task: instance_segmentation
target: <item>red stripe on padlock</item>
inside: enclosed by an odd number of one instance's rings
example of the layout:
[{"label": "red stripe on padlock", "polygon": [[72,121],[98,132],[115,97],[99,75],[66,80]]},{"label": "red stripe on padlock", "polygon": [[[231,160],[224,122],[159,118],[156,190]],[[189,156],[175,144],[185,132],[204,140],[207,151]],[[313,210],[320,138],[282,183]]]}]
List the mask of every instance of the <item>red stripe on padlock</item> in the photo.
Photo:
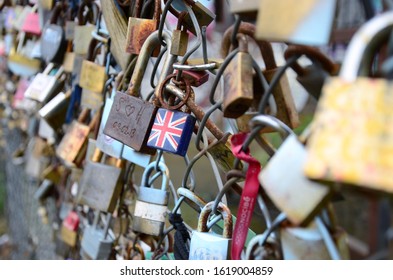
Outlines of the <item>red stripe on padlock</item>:
[{"label": "red stripe on padlock", "polygon": [[71,211],[64,220],[63,222],[63,226],[68,229],[72,231],[77,231],[79,224],[80,219],[79,218],[78,214],[74,211]]},{"label": "red stripe on padlock", "polygon": [[238,212],[232,239],[231,256],[232,260],[239,260],[247,237],[248,230],[258,193],[259,187],[258,175],[261,168],[259,161],[252,157],[249,150],[245,151],[242,150],[242,146],[249,134],[243,133],[232,135],[231,140],[231,145],[232,153],[239,159],[248,163],[249,167],[247,171],[244,186],[242,193]]}]

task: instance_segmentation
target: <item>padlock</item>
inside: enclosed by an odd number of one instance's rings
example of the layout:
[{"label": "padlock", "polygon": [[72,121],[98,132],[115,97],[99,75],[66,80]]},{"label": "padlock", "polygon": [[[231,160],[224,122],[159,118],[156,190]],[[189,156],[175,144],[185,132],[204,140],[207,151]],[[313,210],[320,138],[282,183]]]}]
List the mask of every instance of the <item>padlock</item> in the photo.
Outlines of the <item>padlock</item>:
[{"label": "padlock", "polygon": [[51,99],[55,95],[59,92],[62,87],[63,83],[59,81],[59,79],[63,73],[63,68],[61,67],[58,69],[55,75],[48,75],[52,69],[54,65],[50,63],[48,65],[43,73],[38,73],[30,84],[25,93],[25,97],[36,101],[41,103],[45,103]]},{"label": "padlock", "polygon": [[183,56],[186,54],[188,45],[188,35],[187,31],[183,25],[183,30],[182,27],[182,22],[186,13],[182,12],[178,18],[178,21],[176,29],[172,31],[172,45],[170,50],[171,54],[179,56]]},{"label": "padlock", "polygon": [[207,226],[208,219],[213,209],[214,202],[208,202],[202,210],[199,217],[197,230],[192,233],[190,248],[190,253],[189,260],[225,260],[230,259],[230,252],[232,233],[232,216],[229,208],[225,204],[221,203],[219,204],[218,209],[220,211],[224,221],[224,228],[222,236],[209,232]]},{"label": "padlock", "polygon": [[[191,4],[191,8],[194,13],[196,18],[198,22],[199,28],[201,28],[204,26],[208,27],[214,20],[216,16],[215,14],[206,7],[200,2],[198,1],[194,2],[192,1],[188,1],[187,4]],[[196,36],[197,34],[196,30],[193,23],[192,19],[189,13],[185,16],[184,21],[184,23],[187,27],[188,30]]]},{"label": "padlock", "polygon": [[34,5],[25,16],[23,20],[23,23],[21,27],[21,31],[30,34],[37,36],[40,36],[42,31],[39,14],[37,12],[38,5]]},{"label": "padlock", "polygon": [[[125,50],[127,53],[136,54],[140,54],[142,47],[148,36],[158,29],[159,22],[161,10],[161,4],[159,0],[155,0],[154,5],[154,12],[153,19],[147,19],[139,18],[141,11],[137,11],[136,17],[129,17],[128,27],[127,32],[127,44]],[[142,7],[141,2],[139,4],[140,10]]]},{"label": "padlock", "polygon": [[[306,150],[304,146],[297,138],[296,134],[277,119],[271,116],[265,116],[261,115],[253,118],[250,123],[254,128],[258,126],[269,126],[279,128],[280,133],[285,139],[280,147],[259,174],[258,178],[261,185],[276,207],[286,214],[287,218],[295,225],[307,225],[330,199],[332,193],[327,186],[314,182],[305,177],[303,171],[303,166],[307,156]],[[285,174],[284,178],[281,174]]]},{"label": "padlock", "polygon": [[250,21],[250,20],[255,21],[258,13],[259,5],[260,1],[258,0],[245,1],[241,0],[230,0],[229,2],[230,10],[231,14],[235,14],[240,16],[240,18],[245,20]]},{"label": "padlock", "polygon": [[[159,44],[158,31],[154,31],[147,39],[138,58],[134,71],[129,84],[128,95],[119,91],[115,96],[114,102],[109,115],[108,120],[104,129],[105,134],[117,140],[139,152],[154,154],[156,150],[146,146],[150,129],[153,123],[155,114],[157,109],[153,104],[136,97],[139,93],[144,74],[150,55],[156,46]],[[168,54],[164,62],[163,68],[158,83],[161,84],[165,77],[167,77],[176,58],[175,56]],[[171,43],[169,33],[163,32],[163,38],[167,44],[169,50]]]},{"label": "padlock", "polygon": [[103,152],[108,155],[117,158],[121,158],[136,164],[140,166],[145,167],[149,164],[151,156],[147,154],[140,153],[107,135],[104,132],[104,128],[107,122],[111,108],[112,108],[114,97],[116,93],[117,88],[113,87],[112,93],[106,98],[105,105],[103,111],[96,143],[98,148]]},{"label": "padlock", "polygon": [[92,226],[85,227],[81,243],[81,247],[80,254],[83,259],[102,260],[107,260],[109,257],[112,250],[114,239],[109,232],[109,227],[112,216],[108,213],[105,221],[104,228],[99,228],[98,225],[100,217],[100,213],[98,210],[97,212]]},{"label": "padlock", "polygon": [[[326,45],[329,41],[335,15],[337,1],[333,0],[324,0],[320,1],[312,0],[303,0],[299,1],[293,0],[289,1],[285,0],[274,1],[264,0],[260,2],[257,20],[256,38],[271,41],[284,42],[288,42],[306,45]],[[287,7],[294,7],[290,9]]]},{"label": "padlock", "polygon": [[154,122],[147,142],[147,146],[182,156],[185,156],[189,145],[196,121],[195,117],[189,114],[183,112],[159,108],[156,114]]},{"label": "padlock", "polygon": [[[97,54],[97,50],[95,50],[98,42],[96,39],[92,39],[90,43],[88,52],[87,57],[82,63],[80,75],[79,84],[83,89],[101,95],[104,88],[105,83],[106,79],[106,69],[105,67],[94,62],[96,58]],[[83,99],[83,92],[82,97]]]},{"label": "padlock", "polygon": [[[99,11],[98,5],[94,2],[89,1],[85,1],[81,3],[78,12],[78,24],[75,28],[74,33],[74,52],[79,55],[86,55],[88,52],[90,42],[92,39],[92,33],[96,27],[90,23],[96,23],[96,18],[88,18],[88,14],[89,15],[93,14],[98,15]],[[86,8],[89,12],[84,15]]]},{"label": "padlock", "polygon": [[307,142],[307,148],[308,154],[304,168],[305,175],[310,179],[329,183],[329,186],[346,186],[353,190],[359,187],[363,190],[375,192],[393,193],[393,182],[391,174],[392,165],[392,142],[388,140],[391,136],[390,109],[393,104],[393,88],[388,80],[375,78],[361,77],[368,74],[376,50],[382,46],[389,35],[389,29],[393,26],[392,11],[375,17],[356,32],[349,45],[338,77],[330,78],[324,85],[313,122],[310,136]]},{"label": "padlock", "polygon": [[305,46],[294,45],[290,45],[284,53],[284,57],[288,60],[291,56],[298,55],[305,55],[312,60],[312,64],[305,67],[300,66],[296,61],[292,66],[293,70],[299,75],[296,78],[299,83],[307,90],[307,92],[317,100],[318,100],[321,94],[322,88],[325,81],[330,76],[337,75],[338,67],[331,60],[318,49],[313,47]]},{"label": "padlock", "polygon": [[[282,76],[278,85],[274,89],[272,93],[275,102],[276,112],[273,112],[272,108],[270,108],[270,114],[276,113],[274,114],[286,124],[292,128],[296,128],[299,124],[299,118],[290,89],[286,75]],[[256,41],[259,48],[266,67],[263,74],[268,82],[270,82],[278,68],[274,57],[274,53],[271,44],[265,41]],[[229,48],[234,26],[228,28],[223,37],[221,51],[221,56],[226,57],[229,52]],[[241,131],[248,132],[247,129],[249,120],[258,113],[252,110],[239,117],[236,121]],[[253,38],[255,34],[255,27],[252,23],[242,22],[239,27],[239,32]],[[259,109],[259,104],[262,98],[261,91],[254,91],[254,101],[252,105],[253,109]]]},{"label": "padlock", "polygon": [[71,96],[71,91],[67,91],[66,93],[61,92],[58,94],[46,104],[38,111],[39,116],[56,132],[59,132],[65,122],[66,117],[66,113],[68,108]]},{"label": "padlock", "polygon": [[[206,83],[209,79],[209,73],[206,71],[198,71],[186,70],[182,70],[181,77],[189,82],[191,86],[196,87],[198,87]],[[175,74],[179,73],[178,72],[176,69]]]},{"label": "padlock", "polygon": [[[218,138],[218,143],[209,148],[209,151],[218,163],[220,168],[225,172],[227,172],[231,170],[236,159],[230,149],[230,144],[227,142],[229,134],[225,135],[215,124],[211,119],[207,118],[206,123],[206,127],[213,135],[217,140]],[[175,96],[181,100],[184,100],[186,105],[192,112],[199,121],[203,121],[205,114],[201,107],[197,106],[194,101],[190,98],[186,98],[186,94],[182,90],[176,86],[172,84],[165,84],[165,90]]]},{"label": "padlock", "polygon": [[[280,237],[284,260],[329,260],[333,258],[327,244],[323,237],[322,233],[315,223],[313,223],[306,227],[297,227],[289,225],[284,225],[280,227]],[[334,246],[330,250],[334,249],[340,259],[342,259],[341,252],[345,252],[347,250],[347,246],[339,248],[338,244],[330,235],[331,244],[328,246]],[[342,243],[344,240],[338,241]],[[329,234],[327,230],[325,231]]]},{"label": "padlock", "polygon": [[224,72],[224,90],[223,113],[224,117],[231,118],[237,118],[244,114],[249,108],[253,100],[252,60],[251,56],[248,52],[248,45],[246,35],[242,35],[238,37],[239,45],[239,52],[230,62]]},{"label": "padlock", "polygon": [[25,170],[26,175],[34,179],[38,179],[42,173],[43,170],[49,165],[50,159],[46,153],[47,143],[42,139],[38,137],[34,137],[29,139],[30,140],[27,146],[25,156],[26,157]]},{"label": "padlock", "polygon": [[84,121],[86,121],[90,111],[85,109],[80,114],[78,120],[74,120],[71,124],[66,133],[61,140],[56,150],[56,154],[67,166],[72,167],[80,165],[81,161],[85,154],[87,143],[87,139],[90,132],[96,125],[99,119],[99,114],[95,114],[91,120],[89,125],[83,124]]},{"label": "padlock", "polygon": [[89,206],[94,209],[111,213],[114,211],[122,189],[121,178],[122,170],[123,172],[124,163],[121,159],[117,159],[116,166],[113,166],[100,162],[103,154],[98,148],[96,148],[92,158],[92,160],[88,160],[84,168],[80,181],[76,203]]},{"label": "padlock", "polygon": [[78,237],[78,231],[80,220],[78,214],[74,211],[70,211],[66,217],[63,221],[61,226],[60,235],[63,242],[72,247],[75,247],[77,243]]},{"label": "padlock", "polygon": [[[146,168],[143,174],[141,185],[139,188],[134,212],[132,229],[136,232],[148,234],[148,235],[159,236],[163,233],[167,212],[167,207],[169,195],[168,189],[169,171],[166,165],[162,162],[151,162]],[[159,169],[162,173],[162,184],[161,189],[154,189],[149,183],[149,176],[155,168],[157,164]]]},{"label": "padlock", "polygon": [[67,7],[62,3],[57,3],[55,7],[52,11],[52,15],[49,23],[44,27],[41,38],[41,53],[43,60],[47,63],[54,62],[52,63],[60,64],[63,62],[64,54],[66,50],[67,44],[65,36],[65,32],[63,26],[57,24],[59,17],[64,9]]}]

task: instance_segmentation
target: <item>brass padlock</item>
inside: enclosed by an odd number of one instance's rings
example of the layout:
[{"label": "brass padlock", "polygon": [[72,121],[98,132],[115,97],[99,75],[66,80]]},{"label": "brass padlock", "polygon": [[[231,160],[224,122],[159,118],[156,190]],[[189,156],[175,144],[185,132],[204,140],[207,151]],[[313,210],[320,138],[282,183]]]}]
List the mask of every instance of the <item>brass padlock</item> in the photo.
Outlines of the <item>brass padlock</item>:
[{"label": "brass padlock", "polygon": [[[274,88],[272,92],[276,106],[276,116],[291,128],[296,128],[299,124],[299,117],[291,94],[287,77],[284,75],[280,80],[279,84]],[[275,61],[274,54],[271,44],[265,41],[255,41],[259,47],[266,69],[262,72],[268,82],[270,82],[278,68]],[[225,57],[229,52],[229,48],[233,31],[233,26],[228,28],[224,35],[221,50],[221,54]],[[248,133],[247,129],[249,120],[258,113],[252,110],[237,119],[238,126],[244,131]],[[254,38],[255,31],[255,27],[252,23],[242,22],[239,27],[239,33],[242,33]],[[253,110],[258,109],[260,101],[262,97],[259,91],[254,91],[254,99]],[[259,69],[253,69],[259,72]],[[270,114],[274,112],[266,112]]]},{"label": "brass padlock", "polygon": [[[169,179],[169,171],[166,165],[162,162],[151,162],[146,168],[143,174],[141,185],[138,190],[138,194],[134,212],[132,229],[137,232],[155,236],[160,236],[163,232],[164,227],[167,214],[167,207],[169,195],[168,189]],[[154,189],[149,182],[149,176],[154,170],[157,164],[159,169],[163,175],[161,189]]]},{"label": "brass padlock", "polygon": [[266,0],[261,0],[256,23],[257,27],[256,32],[256,38],[266,40],[280,42],[288,42],[306,45],[328,45],[331,32],[336,13],[336,0],[323,1],[311,0],[278,0],[274,1]]},{"label": "brass padlock", "polygon": [[[155,0],[154,5],[154,12],[153,19],[148,19],[140,18],[140,11],[137,11],[136,17],[131,17],[129,18],[127,34],[127,43],[125,51],[132,54],[140,54],[142,47],[148,36],[158,29],[159,22],[161,10],[161,4],[159,0]],[[139,4],[140,10],[142,7],[141,2]]]},{"label": "brass padlock", "polygon": [[97,210],[111,213],[115,210],[120,193],[122,189],[121,176],[125,162],[117,158],[115,167],[101,162],[100,163],[103,153],[96,147],[92,160],[88,160],[83,171],[76,199],[76,203],[86,205]]},{"label": "brass padlock", "polygon": [[[90,42],[92,38],[92,33],[95,28],[94,24],[97,19],[93,16],[99,14],[99,6],[93,1],[83,1],[80,6],[78,12],[78,24],[75,28],[74,33],[74,51],[76,54],[83,55],[87,54]],[[89,10],[85,13],[85,9]]]},{"label": "brass padlock", "polygon": [[179,56],[183,56],[186,54],[188,45],[188,36],[187,29],[186,29],[183,24],[183,30],[182,27],[182,22],[186,13],[187,12],[182,12],[178,18],[178,21],[177,26],[175,30],[173,30],[172,37],[172,45],[170,50],[171,54]]},{"label": "brass padlock", "polygon": [[[96,51],[98,41],[96,39],[92,39],[90,43],[88,52],[87,57],[82,63],[79,82],[80,87],[93,93],[101,95],[104,88],[105,83],[106,79],[106,68],[102,65],[100,65],[94,62],[98,52],[98,48]],[[83,98],[83,91],[82,96],[83,100]]]},{"label": "brass padlock", "polygon": [[313,122],[310,136],[307,142],[308,156],[304,168],[304,172],[308,178],[328,183],[331,186],[345,186],[352,190],[359,189],[375,192],[393,193],[393,179],[390,174],[393,166],[392,157],[393,148],[392,141],[388,140],[392,138],[391,121],[392,113],[390,109],[393,104],[393,86],[387,79],[366,77],[369,73],[373,59],[375,55],[374,50],[381,48],[389,36],[387,30],[393,26],[392,12],[377,16],[371,20],[354,35],[349,45],[338,77],[330,78],[324,85]]},{"label": "brass padlock", "polygon": [[248,45],[246,35],[239,35],[237,36],[239,43],[239,52],[230,62],[224,72],[224,90],[223,111],[224,117],[231,118],[237,118],[244,114],[248,110],[251,105],[253,100],[252,59],[251,55],[248,52]]},{"label": "brass padlock", "polygon": [[[156,46],[160,44],[158,36],[158,31],[156,31],[148,37],[143,47],[139,56],[132,76],[129,84],[128,95],[119,91],[116,95],[104,130],[105,134],[117,140],[139,152],[151,154],[155,154],[155,150],[146,146],[150,129],[153,123],[155,114],[157,109],[154,105],[139,98],[141,85],[144,74],[150,55]],[[160,84],[169,73],[173,64],[177,57],[169,54],[168,54],[165,60],[162,72],[159,79],[158,84]],[[167,32],[163,32],[163,36],[169,50],[171,46],[170,36]]]}]

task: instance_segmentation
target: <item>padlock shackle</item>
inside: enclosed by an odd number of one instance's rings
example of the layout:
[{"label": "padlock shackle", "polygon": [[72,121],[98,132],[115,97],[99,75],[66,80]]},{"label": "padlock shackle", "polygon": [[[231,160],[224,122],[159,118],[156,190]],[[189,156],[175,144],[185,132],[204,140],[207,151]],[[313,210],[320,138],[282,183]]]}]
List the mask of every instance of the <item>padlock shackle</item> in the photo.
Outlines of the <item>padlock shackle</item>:
[{"label": "padlock shackle", "polygon": [[[89,21],[90,23],[95,24],[96,20],[94,17],[94,7],[97,11],[97,16],[99,13],[100,9],[98,5],[93,1],[83,1],[79,7],[77,16],[78,20],[78,25],[81,26],[86,24],[89,19]],[[87,7],[89,11],[88,11],[87,15],[90,16],[92,15],[89,13],[93,13],[93,18],[90,18],[84,17],[83,12],[84,14],[84,9]]]},{"label": "padlock shackle", "polygon": [[[151,174],[155,169],[156,171],[157,162],[153,161],[146,167],[143,173],[141,183],[143,187],[150,187],[149,182],[149,178]],[[158,163],[158,168],[162,173],[162,185],[161,189],[166,190],[168,189],[169,183],[169,170],[165,164],[164,162],[160,161]]]},{"label": "padlock shackle", "polygon": [[58,19],[61,14],[61,12],[66,10],[68,5],[67,4],[66,2],[57,2],[56,6],[53,8],[49,23],[52,24],[57,24]]},{"label": "padlock shackle", "polygon": [[374,57],[375,51],[380,48],[382,43],[386,42],[392,31],[393,23],[393,11],[389,11],[376,16],[362,25],[352,38],[348,46],[339,74],[339,76],[347,81],[354,81],[359,76],[368,76],[370,67]]},{"label": "padlock shackle", "polygon": [[[321,65],[323,69],[331,75],[335,75],[338,71],[338,67],[331,59],[321,52],[318,48],[309,46],[299,45],[289,45],[287,49],[285,50],[284,54],[284,58],[287,60],[293,56],[302,55],[306,56],[314,62],[317,61]],[[296,72],[298,76],[304,76],[307,74],[307,70],[298,63],[296,62],[291,65],[292,69]]]},{"label": "padlock shackle", "polygon": [[206,203],[203,199],[195,194],[195,192],[183,187],[181,187],[177,189],[177,193],[179,197],[184,197],[185,200],[188,205],[199,213],[200,213],[203,208],[205,207]]},{"label": "padlock shackle", "polygon": [[[241,22],[238,30],[238,34],[240,33],[248,36],[252,38],[258,46],[260,50],[261,54],[267,70],[272,70],[277,68],[277,66],[274,55],[273,49],[270,42],[260,40],[256,40],[254,36],[256,28],[253,24],[246,22]],[[233,25],[227,29],[224,34],[222,39],[221,48],[221,53],[222,57],[226,57],[230,51],[231,45],[231,39],[233,35],[234,25]]]},{"label": "padlock shackle", "polygon": [[270,127],[276,131],[279,132],[282,138],[285,138],[291,135],[296,135],[287,125],[280,120],[272,116],[268,115],[257,115],[250,120],[249,124],[252,129],[253,129],[257,126],[266,126]]},{"label": "padlock shackle", "polygon": [[[218,209],[221,213],[223,220],[224,220],[223,237],[228,239],[232,238],[233,221],[232,218],[231,212],[227,205],[221,203],[218,205]],[[208,228],[207,224],[209,216],[212,212],[214,204],[214,200],[206,204],[202,210],[199,217],[197,231],[202,232],[208,232]]]},{"label": "padlock shackle", "polygon": [[[147,38],[142,47],[135,66],[136,71],[133,72],[129,85],[128,94],[134,96],[139,96],[139,94],[143,78],[150,58],[155,48],[161,45],[158,31],[159,30],[155,31]],[[157,84],[160,85],[167,76],[172,73],[172,65],[177,61],[177,56],[172,54],[168,53],[164,62],[160,76]],[[167,49],[170,50],[172,45],[171,38],[169,32],[165,31],[162,33],[162,37],[167,45]],[[157,95],[157,91],[159,87],[156,87],[156,97]]]}]

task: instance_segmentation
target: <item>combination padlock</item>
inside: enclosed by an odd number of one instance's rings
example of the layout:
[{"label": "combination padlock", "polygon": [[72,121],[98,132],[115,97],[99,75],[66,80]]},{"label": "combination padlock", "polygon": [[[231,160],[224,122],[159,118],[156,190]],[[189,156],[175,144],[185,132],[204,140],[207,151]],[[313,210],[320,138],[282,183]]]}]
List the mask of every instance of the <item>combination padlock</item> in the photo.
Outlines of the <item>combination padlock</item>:
[{"label": "combination padlock", "polygon": [[155,168],[158,162],[152,162],[146,168],[143,174],[141,187],[139,187],[138,194],[135,206],[133,224],[133,230],[137,232],[155,236],[161,235],[163,231],[167,214],[167,207],[169,195],[168,189],[169,171],[166,165],[162,162],[158,163],[158,167],[163,175],[161,189],[154,189],[149,183],[149,176]]}]

